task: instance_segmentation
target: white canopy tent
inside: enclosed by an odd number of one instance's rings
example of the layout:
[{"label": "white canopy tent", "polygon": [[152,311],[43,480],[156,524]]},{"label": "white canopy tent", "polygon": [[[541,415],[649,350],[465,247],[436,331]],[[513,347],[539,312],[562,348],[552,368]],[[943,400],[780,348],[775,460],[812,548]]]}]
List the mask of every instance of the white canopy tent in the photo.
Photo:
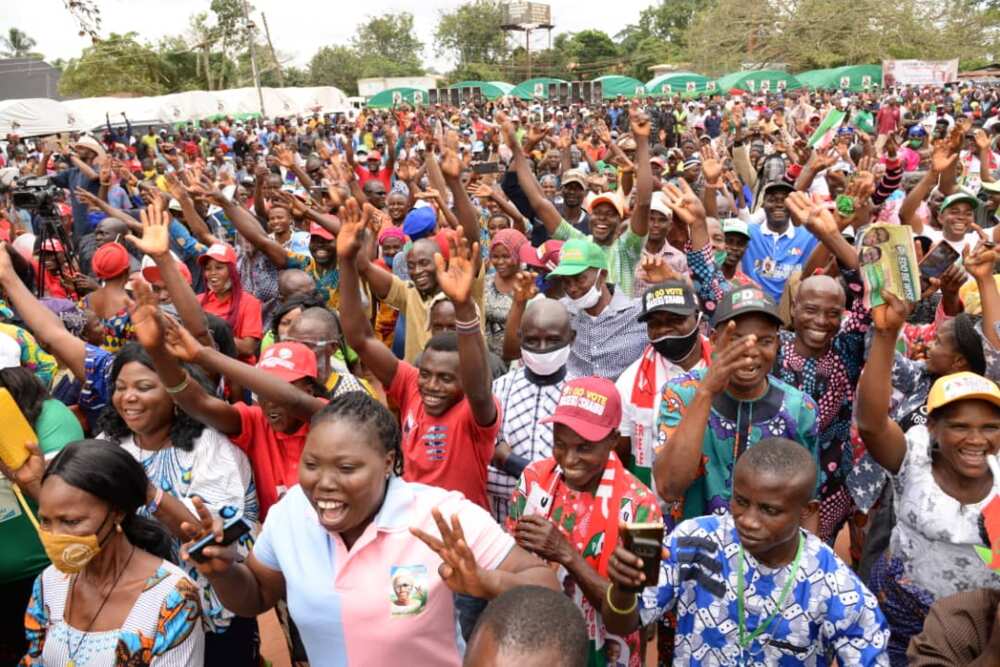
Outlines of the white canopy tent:
[{"label": "white canopy tent", "polygon": [[[123,114],[135,126],[183,123],[221,116],[246,117],[260,114],[260,101],[255,88],[248,87],[218,91],[190,91],[155,97],[106,97],[86,98],[59,102],[45,98],[0,101],[0,133],[15,131],[22,136],[36,136],[69,131],[89,131],[103,129],[108,119],[115,127],[124,124]],[[273,117],[348,112],[350,105],[344,93],[335,87],[308,87],[304,88],[261,88],[266,116]]]},{"label": "white canopy tent", "polygon": [[296,108],[296,113],[304,115],[316,113],[345,113],[351,108],[346,95],[335,87],[324,87],[290,88],[279,89],[292,100]]},{"label": "white canopy tent", "polygon": [[13,133],[23,137],[41,136],[82,129],[71,111],[58,102],[45,98],[27,98],[0,101],[0,136]]}]

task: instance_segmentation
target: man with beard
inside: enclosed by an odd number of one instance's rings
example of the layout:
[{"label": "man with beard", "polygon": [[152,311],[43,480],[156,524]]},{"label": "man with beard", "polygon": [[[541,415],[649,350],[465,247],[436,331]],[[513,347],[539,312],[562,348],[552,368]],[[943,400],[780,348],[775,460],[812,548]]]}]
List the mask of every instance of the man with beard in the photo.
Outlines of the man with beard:
[{"label": "man with beard", "polygon": [[765,186],[762,194],[765,219],[762,224],[749,225],[750,240],[742,260],[743,272],[760,286],[774,301],[779,299],[790,276],[805,263],[819,241],[806,229],[792,224],[785,199],[795,188],[785,181],[774,181]]},{"label": "man with beard", "polygon": [[637,319],[646,325],[649,343],[640,357],[623,372],[615,383],[622,400],[622,418],[619,430],[621,437],[618,448],[619,456],[629,471],[649,487],[653,488],[651,471],[656,433],[656,416],[659,410],[660,389],[667,381],[693,370],[707,367],[711,358],[711,344],[700,332],[700,311],[694,291],[686,281],[677,280],[660,283],[648,288],[641,297],[642,310]]}]

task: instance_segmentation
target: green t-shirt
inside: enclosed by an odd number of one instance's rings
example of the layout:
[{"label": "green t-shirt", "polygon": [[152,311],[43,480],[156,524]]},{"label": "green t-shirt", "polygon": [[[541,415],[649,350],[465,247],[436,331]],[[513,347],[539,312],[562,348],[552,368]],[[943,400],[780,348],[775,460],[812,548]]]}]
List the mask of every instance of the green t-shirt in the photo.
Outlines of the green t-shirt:
[{"label": "green t-shirt", "polygon": [[[0,585],[36,576],[49,563],[34,527],[15,496],[11,484],[6,478],[0,477],[0,542],[3,546],[0,550]],[[34,425],[41,452],[48,458],[62,449],[66,444],[83,438],[83,432],[79,422],[71,411],[60,401],[49,399],[44,402],[42,411]],[[35,502],[27,500],[33,514],[37,511]]]}]

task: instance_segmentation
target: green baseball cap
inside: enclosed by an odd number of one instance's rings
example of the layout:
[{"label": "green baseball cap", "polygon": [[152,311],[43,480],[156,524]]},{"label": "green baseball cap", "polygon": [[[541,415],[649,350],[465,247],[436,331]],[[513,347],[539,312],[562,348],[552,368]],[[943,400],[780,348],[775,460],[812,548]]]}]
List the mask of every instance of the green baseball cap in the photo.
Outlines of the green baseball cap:
[{"label": "green baseball cap", "polygon": [[978,208],[980,203],[977,197],[967,192],[962,191],[958,191],[946,197],[941,203],[939,209],[939,213],[942,212],[954,204],[961,202],[965,202],[970,204],[974,210]]},{"label": "green baseball cap", "polygon": [[547,275],[552,276],[573,276],[578,275],[589,268],[593,268],[601,270],[607,270],[608,266],[607,256],[604,250],[594,242],[584,239],[576,239],[565,242],[561,249],[559,265]]}]

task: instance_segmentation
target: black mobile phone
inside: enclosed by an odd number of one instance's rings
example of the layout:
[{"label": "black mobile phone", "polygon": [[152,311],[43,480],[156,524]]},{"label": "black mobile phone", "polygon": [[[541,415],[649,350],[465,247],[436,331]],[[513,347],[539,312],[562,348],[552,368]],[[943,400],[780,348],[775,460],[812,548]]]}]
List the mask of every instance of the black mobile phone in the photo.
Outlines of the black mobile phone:
[{"label": "black mobile phone", "polygon": [[960,255],[951,245],[944,241],[940,241],[925,255],[919,265],[921,277],[922,285],[925,289],[929,286],[929,278],[939,278],[948,268],[956,263]]},{"label": "black mobile phone", "polygon": [[629,551],[643,560],[643,571],[646,586],[656,586],[659,578],[664,530],[664,525],[661,521],[656,523],[627,523],[622,533],[623,546]]},{"label": "black mobile phone", "polygon": [[500,164],[497,162],[481,162],[472,164],[472,172],[478,174],[494,174],[500,172]]},{"label": "black mobile phone", "polygon": [[227,520],[223,526],[223,537],[222,542],[215,542],[215,538],[214,534],[207,535],[193,545],[187,550],[189,559],[199,562],[204,562],[205,559],[202,554],[203,549],[207,546],[228,546],[244,535],[248,533],[252,530],[252,525],[241,516]]}]

